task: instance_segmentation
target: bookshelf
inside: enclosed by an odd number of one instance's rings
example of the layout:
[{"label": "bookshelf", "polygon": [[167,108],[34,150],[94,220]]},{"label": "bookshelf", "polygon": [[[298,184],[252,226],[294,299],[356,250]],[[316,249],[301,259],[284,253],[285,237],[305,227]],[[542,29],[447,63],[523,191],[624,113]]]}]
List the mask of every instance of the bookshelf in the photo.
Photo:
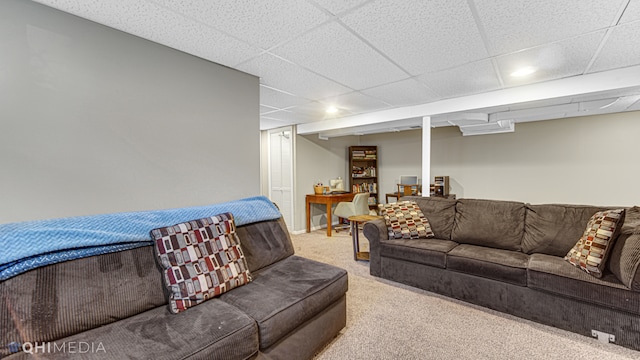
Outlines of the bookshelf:
[{"label": "bookshelf", "polygon": [[378,188],[378,157],[377,146],[352,146],[348,148],[349,158],[350,179],[349,183],[352,193],[370,192],[369,203],[369,207],[376,209],[379,202]]}]

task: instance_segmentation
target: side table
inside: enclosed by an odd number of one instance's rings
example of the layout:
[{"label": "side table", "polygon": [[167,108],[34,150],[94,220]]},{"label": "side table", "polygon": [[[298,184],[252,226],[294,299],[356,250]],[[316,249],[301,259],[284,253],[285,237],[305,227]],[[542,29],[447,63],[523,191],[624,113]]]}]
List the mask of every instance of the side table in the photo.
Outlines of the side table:
[{"label": "side table", "polygon": [[358,215],[354,216],[348,217],[350,223],[353,245],[354,256],[354,260],[360,260],[369,261],[369,252],[360,252],[359,243],[359,224],[376,219],[380,218],[383,216],[367,215]]}]

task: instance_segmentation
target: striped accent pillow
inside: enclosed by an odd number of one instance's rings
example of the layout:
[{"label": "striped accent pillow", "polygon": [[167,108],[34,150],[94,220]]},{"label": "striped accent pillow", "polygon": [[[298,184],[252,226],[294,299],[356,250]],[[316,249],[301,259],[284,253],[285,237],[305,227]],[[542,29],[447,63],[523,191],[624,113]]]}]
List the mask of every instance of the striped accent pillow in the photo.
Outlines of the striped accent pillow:
[{"label": "striped accent pillow", "polygon": [[400,202],[387,204],[379,204],[379,211],[380,215],[384,216],[389,232],[389,239],[409,239],[430,238],[435,237],[428,220],[414,201],[404,201]]},{"label": "striped accent pillow", "polygon": [[624,217],[625,209],[616,209],[597,212],[590,219],[582,236],[574,246],[567,254],[564,258],[571,264],[598,278],[602,277],[608,255],[619,232],[621,221]]},{"label": "striped accent pillow", "polygon": [[246,284],[252,280],[236,231],[233,215],[229,213],[224,213],[212,217],[189,221],[171,226],[151,230],[157,260],[163,270],[164,285],[169,289],[169,308],[172,313],[178,313],[239,286]]}]

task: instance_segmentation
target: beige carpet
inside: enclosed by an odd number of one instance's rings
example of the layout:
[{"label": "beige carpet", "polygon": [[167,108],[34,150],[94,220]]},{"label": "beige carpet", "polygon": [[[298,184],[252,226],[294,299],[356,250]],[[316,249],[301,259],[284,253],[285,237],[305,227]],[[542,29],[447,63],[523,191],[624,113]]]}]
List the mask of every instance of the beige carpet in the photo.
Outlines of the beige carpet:
[{"label": "beige carpet", "polygon": [[[350,236],[345,231],[327,238],[325,229],[306,234],[291,235],[297,255],[338,266],[347,270],[349,275],[349,290],[347,294],[347,324],[338,337],[315,358],[319,360],[368,359],[606,359],[640,359],[640,352],[609,344],[603,344],[592,338],[568,332],[515,317],[379,278],[369,275],[368,262],[354,261]],[[366,249],[368,245],[366,238],[361,235],[361,247]]]}]

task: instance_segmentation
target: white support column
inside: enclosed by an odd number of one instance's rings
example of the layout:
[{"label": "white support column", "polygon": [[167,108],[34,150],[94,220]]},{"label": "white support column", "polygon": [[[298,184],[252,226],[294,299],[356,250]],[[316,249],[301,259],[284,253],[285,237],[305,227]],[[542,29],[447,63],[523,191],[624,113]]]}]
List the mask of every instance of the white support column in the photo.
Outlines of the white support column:
[{"label": "white support column", "polygon": [[430,162],[431,152],[431,116],[424,116],[422,123],[422,190],[422,197],[430,197],[430,181],[431,177],[430,172],[431,160]]}]

